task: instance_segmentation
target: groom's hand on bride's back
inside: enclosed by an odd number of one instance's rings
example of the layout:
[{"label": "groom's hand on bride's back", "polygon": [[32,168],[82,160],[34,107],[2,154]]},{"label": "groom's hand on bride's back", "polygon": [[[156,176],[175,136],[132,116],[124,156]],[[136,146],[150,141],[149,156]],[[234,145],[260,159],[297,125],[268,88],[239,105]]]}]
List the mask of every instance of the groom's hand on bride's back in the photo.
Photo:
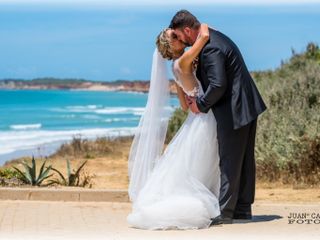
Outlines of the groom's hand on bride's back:
[{"label": "groom's hand on bride's back", "polygon": [[186,96],[186,99],[188,104],[191,111],[196,114],[200,113],[200,112],[197,106],[196,102],[196,98],[188,96]]},{"label": "groom's hand on bride's back", "polygon": [[188,106],[190,106],[192,102],[188,95],[185,95],[185,99]]}]

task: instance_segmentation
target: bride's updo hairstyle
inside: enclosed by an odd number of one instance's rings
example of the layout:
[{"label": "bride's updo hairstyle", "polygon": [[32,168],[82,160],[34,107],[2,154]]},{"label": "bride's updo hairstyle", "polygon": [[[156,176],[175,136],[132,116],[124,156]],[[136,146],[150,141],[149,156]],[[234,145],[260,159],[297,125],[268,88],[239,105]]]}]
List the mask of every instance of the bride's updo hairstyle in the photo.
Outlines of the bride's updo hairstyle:
[{"label": "bride's updo hairstyle", "polygon": [[167,33],[167,30],[171,29],[169,28],[165,28],[165,29],[161,31],[157,37],[156,42],[157,47],[159,51],[163,58],[170,60],[172,60],[173,56],[173,54],[172,50],[170,46],[170,38]]}]

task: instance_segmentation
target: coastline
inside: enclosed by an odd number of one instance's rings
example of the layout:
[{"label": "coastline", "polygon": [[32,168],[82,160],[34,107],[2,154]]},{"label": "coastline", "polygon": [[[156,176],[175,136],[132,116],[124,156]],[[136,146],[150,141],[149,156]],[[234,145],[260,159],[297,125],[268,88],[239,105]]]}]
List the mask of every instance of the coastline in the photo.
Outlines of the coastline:
[{"label": "coastline", "polygon": [[[150,81],[124,81],[102,82],[83,81],[77,80],[72,80],[72,82],[62,82],[65,80],[56,79],[51,82],[39,80],[0,80],[0,90],[61,90],[84,91],[113,91],[126,92],[149,93]],[[171,95],[176,95],[177,91],[173,80],[170,80],[169,87]]]},{"label": "coastline", "polygon": [[[15,150],[11,152],[2,154],[0,156],[0,168],[4,166],[8,162],[12,161],[16,161],[20,159],[28,158],[33,156],[36,158],[49,157],[50,155],[54,155],[63,144],[70,144],[73,140],[73,138],[69,138],[67,139],[59,140],[48,142],[42,143],[36,146],[30,146],[29,148],[23,149]],[[133,136],[133,131],[134,133],[135,128],[125,128],[117,130],[110,131],[110,129],[106,128],[105,131],[94,135],[86,134],[83,135],[80,133],[71,135],[76,138],[78,134],[82,135],[80,139],[91,141],[94,141],[101,137],[105,137],[110,140],[115,141],[124,137],[129,137]]]}]

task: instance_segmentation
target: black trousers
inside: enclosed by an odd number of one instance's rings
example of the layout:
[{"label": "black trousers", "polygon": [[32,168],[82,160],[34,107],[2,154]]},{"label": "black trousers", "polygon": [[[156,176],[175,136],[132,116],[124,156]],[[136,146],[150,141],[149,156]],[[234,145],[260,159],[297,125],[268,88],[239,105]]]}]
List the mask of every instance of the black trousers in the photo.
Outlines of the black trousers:
[{"label": "black trousers", "polygon": [[232,122],[226,118],[228,114],[224,115],[225,116],[219,114],[222,117],[217,119],[217,128],[220,159],[221,181],[219,203],[220,201],[221,215],[224,217],[232,218],[238,215],[246,214],[247,215],[252,214],[251,210],[251,206],[254,201],[255,191],[255,172],[256,170],[254,153],[257,118],[245,126],[241,127],[240,129],[234,130],[232,126]]}]

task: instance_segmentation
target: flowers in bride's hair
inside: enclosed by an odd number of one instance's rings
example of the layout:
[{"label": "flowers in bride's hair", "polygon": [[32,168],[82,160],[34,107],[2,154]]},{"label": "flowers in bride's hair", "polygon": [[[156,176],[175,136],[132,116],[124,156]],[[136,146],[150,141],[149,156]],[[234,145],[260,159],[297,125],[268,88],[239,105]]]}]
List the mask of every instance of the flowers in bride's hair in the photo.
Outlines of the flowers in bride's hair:
[{"label": "flowers in bride's hair", "polygon": [[173,54],[172,50],[170,46],[170,42],[169,37],[167,34],[167,30],[169,30],[169,28],[165,28],[167,29],[162,30],[157,37],[156,42],[157,47],[160,53],[163,57],[164,58],[169,59],[167,60],[172,60],[173,56]]}]

